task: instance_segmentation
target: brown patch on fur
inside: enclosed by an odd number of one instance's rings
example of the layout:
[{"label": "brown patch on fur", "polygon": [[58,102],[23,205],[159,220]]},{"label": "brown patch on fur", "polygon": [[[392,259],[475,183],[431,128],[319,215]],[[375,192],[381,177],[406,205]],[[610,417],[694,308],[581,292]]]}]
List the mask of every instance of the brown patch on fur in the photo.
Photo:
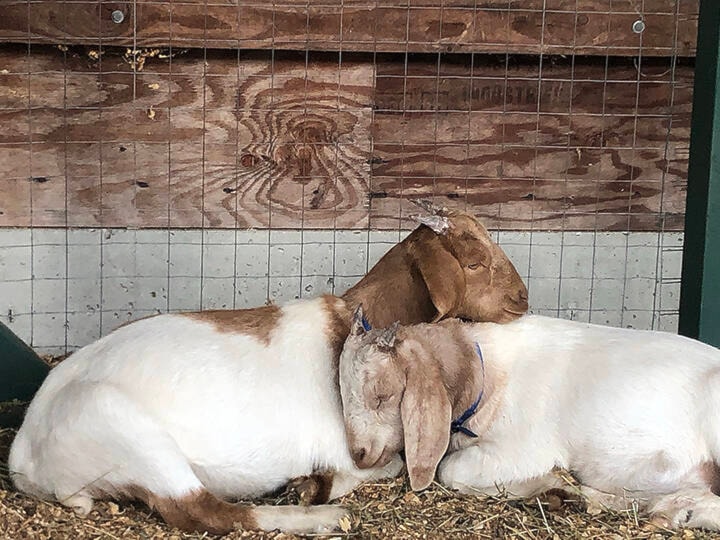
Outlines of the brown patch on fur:
[{"label": "brown patch on fur", "polygon": [[707,484],[713,494],[720,496],[720,466],[714,462],[705,462],[698,466],[701,479]]},{"label": "brown patch on fur", "polygon": [[270,343],[270,335],[277,326],[282,315],[280,307],[273,305],[269,305],[255,308],[238,310],[212,310],[196,312],[181,313],[180,315],[215,325],[216,329],[221,332],[240,333],[251,335],[266,345]]},{"label": "brown patch on fur", "polygon": [[314,472],[313,474],[296,478],[292,480],[288,483],[288,487],[296,492],[302,505],[314,505],[327,503],[329,500],[334,478],[334,473],[329,471],[323,472]]},{"label": "brown patch on fur", "polygon": [[352,314],[345,301],[340,298],[329,295],[323,295],[322,298],[326,312],[328,313],[328,319],[326,329],[326,334],[331,344],[334,359],[336,363],[340,355],[345,341],[350,333],[350,329]]},{"label": "brown patch on fur", "polygon": [[213,534],[226,534],[238,528],[245,530],[257,529],[258,525],[251,506],[229,503],[220,499],[203,489],[193,492],[180,498],[159,497],[142,488],[130,486],[122,490],[126,497],[141,500],[160,514],[165,522],[169,525],[188,532],[205,532]]}]

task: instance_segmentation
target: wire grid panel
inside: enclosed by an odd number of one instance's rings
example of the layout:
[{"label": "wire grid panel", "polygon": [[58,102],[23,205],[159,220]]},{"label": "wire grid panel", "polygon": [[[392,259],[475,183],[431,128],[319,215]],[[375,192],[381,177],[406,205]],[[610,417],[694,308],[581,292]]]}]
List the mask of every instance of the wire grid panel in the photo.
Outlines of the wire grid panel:
[{"label": "wire grid panel", "polygon": [[[2,46],[4,88],[0,105],[8,135],[0,145],[0,162],[5,170],[0,217],[0,317],[38,350],[55,354],[82,346],[129,320],[165,311],[246,307],[346,289],[413,226],[411,198],[428,197],[440,204],[472,212],[492,228],[530,287],[532,311],[605,324],[676,330],[692,74],[685,26],[696,14],[685,2],[627,3],[604,1],[545,1],[515,9],[505,1],[484,9],[465,2],[411,6],[347,5],[337,2],[230,6],[138,1],[126,21],[136,29],[123,38],[115,26],[101,26],[102,40],[79,37],[59,47],[33,44]],[[251,20],[258,12],[273,23],[254,37],[221,38],[216,20]],[[153,27],[169,47],[142,47],[144,17],[162,12]],[[42,18],[38,3],[15,2],[29,10],[30,26]],[[361,13],[373,23],[361,28],[356,19]],[[521,22],[530,20],[535,30],[523,33]],[[502,21],[493,34],[483,33],[494,21]],[[643,32],[633,32],[637,19],[647,24]]]}]

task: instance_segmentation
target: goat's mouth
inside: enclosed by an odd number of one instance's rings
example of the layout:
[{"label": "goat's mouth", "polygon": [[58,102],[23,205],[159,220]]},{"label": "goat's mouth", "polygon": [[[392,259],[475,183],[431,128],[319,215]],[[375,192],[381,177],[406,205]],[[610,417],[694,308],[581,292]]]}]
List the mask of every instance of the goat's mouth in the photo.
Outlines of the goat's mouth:
[{"label": "goat's mouth", "polygon": [[378,459],[372,467],[383,467],[389,463],[394,457],[398,452],[387,446],[383,451]]},{"label": "goat's mouth", "polygon": [[523,309],[515,307],[503,307],[502,314],[502,320],[497,321],[506,323],[514,321],[524,316],[527,312],[527,308]]},{"label": "goat's mouth", "polygon": [[361,469],[379,468],[384,466],[391,461],[393,457],[397,452],[393,451],[389,448],[384,448],[381,452],[372,451],[375,450],[372,447],[368,448],[360,448],[352,452],[353,456],[353,460],[356,466]]}]

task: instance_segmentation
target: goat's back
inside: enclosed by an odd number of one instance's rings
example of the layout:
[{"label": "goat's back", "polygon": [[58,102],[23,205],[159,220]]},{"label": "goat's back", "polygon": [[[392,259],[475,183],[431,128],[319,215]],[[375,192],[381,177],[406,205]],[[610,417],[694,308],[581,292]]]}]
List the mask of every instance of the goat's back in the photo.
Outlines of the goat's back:
[{"label": "goat's back", "polygon": [[[52,482],[59,475],[72,475],[72,471],[58,471],[59,464],[43,456],[76,455],[77,459],[62,465],[76,468],[86,476],[83,467],[92,467],[92,453],[117,444],[118,431],[142,445],[142,437],[132,437],[141,415],[172,439],[208,489],[220,495],[255,496],[278,487],[290,477],[312,473],[307,464],[343,463],[349,459],[343,443],[337,448],[316,443],[327,439],[345,441],[336,382],[337,364],[332,342],[326,337],[331,318],[325,298],[292,303],[280,308],[273,327],[261,337],[256,329],[249,332],[197,316],[168,314],[144,319],[121,328],[75,353],[51,372],[29,408],[11,454],[10,469],[33,479],[33,483]],[[79,447],[76,441],[89,439],[100,441],[97,448]],[[113,404],[101,404],[102,395],[118,395]],[[112,431],[102,427],[112,421]],[[109,408],[127,408],[126,412]]]}]

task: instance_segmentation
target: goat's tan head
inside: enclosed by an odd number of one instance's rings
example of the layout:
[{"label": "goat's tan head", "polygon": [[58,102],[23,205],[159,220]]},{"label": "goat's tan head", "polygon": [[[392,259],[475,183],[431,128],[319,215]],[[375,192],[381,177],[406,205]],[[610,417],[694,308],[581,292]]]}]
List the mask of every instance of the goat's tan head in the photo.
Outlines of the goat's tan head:
[{"label": "goat's tan head", "polygon": [[353,460],[359,468],[382,467],[404,448],[411,487],[416,490],[426,488],[433,480],[437,466],[449,444],[452,407],[436,362],[422,360],[429,354],[416,339],[404,339],[404,329],[396,324],[386,329],[365,330],[362,320],[363,314],[361,305],[354,314],[350,335],[345,343],[339,365],[340,385],[347,439]]},{"label": "goat's tan head", "polygon": [[526,286],[509,258],[493,240],[483,225],[472,216],[464,213],[425,205],[432,213],[428,216],[417,218],[421,223],[435,234],[441,247],[430,253],[425,252],[432,248],[432,243],[419,241],[414,244],[417,268],[426,284],[437,313],[432,322],[448,317],[458,317],[476,321],[509,322],[523,315],[528,310],[528,295]]}]

